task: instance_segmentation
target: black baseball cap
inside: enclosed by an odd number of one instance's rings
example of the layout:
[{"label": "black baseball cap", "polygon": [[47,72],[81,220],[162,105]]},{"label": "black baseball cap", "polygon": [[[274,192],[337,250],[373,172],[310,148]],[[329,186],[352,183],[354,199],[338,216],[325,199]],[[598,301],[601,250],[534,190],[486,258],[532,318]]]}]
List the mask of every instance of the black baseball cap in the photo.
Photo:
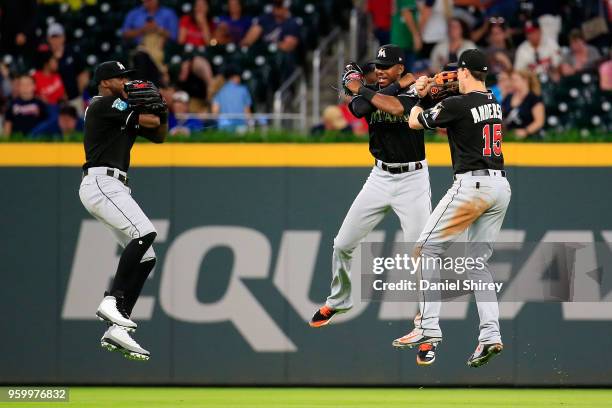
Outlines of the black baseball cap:
[{"label": "black baseball cap", "polygon": [[487,59],[486,55],[478,49],[468,49],[463,52],[459,57],[458,64],[457,63],[458,68],[466,68],[472,71],[484,72],[488,72]]},{"label": "black baseball cap", "polygon": [[378,50],[376,59],[370,62],[376,65],[391,66],[404,63],[404,53],[403,49],[398,46],[391,44],[381,46]]},{"label": "black baseball cap", "polygon": [[94,81],[97,85],[103,80],[105,80],[120,77],[128,77],[137,70],[131,69],[127,69],[121,62],[117,61],[108,61],[100,64],[96,69],[94,75]]}]

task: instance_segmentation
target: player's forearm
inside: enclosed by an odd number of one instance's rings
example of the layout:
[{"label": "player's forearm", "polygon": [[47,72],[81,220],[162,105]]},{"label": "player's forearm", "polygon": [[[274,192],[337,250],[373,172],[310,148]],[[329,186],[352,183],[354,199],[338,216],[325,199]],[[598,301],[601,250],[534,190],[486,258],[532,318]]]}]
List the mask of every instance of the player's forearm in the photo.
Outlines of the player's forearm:
[{"label": "player's forearm", "polygon": [[[362,98],[353,98],[350,103],[351,110],[354,115],[359,118],[363,117],[375,111],[377,107],[367,100],[361,97]],[[398,82],[395,82],[390,85],[378,91],[379,94],[394,96],[401,92],[402,88]]]},{"label": "player's forearm", "polygon": [[139,124],[141,127],[148,128],[155,128],[159,127],[161,123],[160,119],[157,115],[151,114],[139,114]]},{"label": "player's forearm", "polygon": [[155,128],[141,128],[141,131],[139,133],[140,136],[144,137],[153,143],[159,144],[164,142],[166,138],[168,131],[168,126],[166,122]]},{"label": "player's forearm", "polygon": [[375,92],[375,91],[364,86],[359,89],[359,95],[363,96],[365,100],[366,100],[376,108],[385,112],[389,113],[393,115],[399,116],[404,114],[404,107],[397,97],[394,96],[386,95],[380,92]]},{"label": "player's forearm", "polygon": [[412,108],[410,113],[409,120],[409,127],[416,130],[423,129],[423,127],[419,121],[418,118],[419,114],[423,112],[423,109],[419,106],[417,105]]},{"label": "player's forearm", "polygon": [[401,103],[396,97],[386,95],[378,93],[372,98],[371,103],[378,109],[396,116],[404,115],[404,107]]}]

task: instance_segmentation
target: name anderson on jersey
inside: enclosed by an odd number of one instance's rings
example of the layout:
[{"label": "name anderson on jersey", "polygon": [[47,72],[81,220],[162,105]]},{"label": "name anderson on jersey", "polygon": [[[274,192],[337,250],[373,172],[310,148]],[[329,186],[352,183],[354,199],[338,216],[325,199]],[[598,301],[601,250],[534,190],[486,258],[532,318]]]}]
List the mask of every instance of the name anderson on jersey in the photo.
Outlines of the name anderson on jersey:
[{"label": "name anderson on jersey", "polygon": [[500,105],[496,103],[489,103],[477,107],[471,108],[471,112],[473,117],[474,123],[476,123],[494,118],[502,120],[502,110]]}]

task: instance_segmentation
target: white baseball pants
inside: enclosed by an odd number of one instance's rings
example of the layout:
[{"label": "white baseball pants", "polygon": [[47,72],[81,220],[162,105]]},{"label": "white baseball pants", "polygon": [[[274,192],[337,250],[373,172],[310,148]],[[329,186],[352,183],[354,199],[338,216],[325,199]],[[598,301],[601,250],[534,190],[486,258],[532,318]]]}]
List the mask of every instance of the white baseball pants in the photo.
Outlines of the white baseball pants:
[{"label": "white baseball pants", "polygon": [[[418,240],[417,249],[424,258],[436,258],[442,255],[451,244],[463,233],[467,230],[467,242],[466,257],[483,257],[485,268],[466,271],[470,280],[486,282],[493,282],[493,278],[488,266],[488,260],[492,254],[494,244],[501,228],[506,211],[510,201],[511,191],[508,181],[498,170],[489,170],[491,176],[473,176],[469,173],[457,175],[454,183],[435,208]],[[480,321],[480,329],[479,342],[487,344],[501,342],[499,323],[499,310],[497,300],[491,291],[481,292],[475,291],[475,295]],[[420,312],[415,319],[415,328],[422,329],[424,335],[432,337],[442,337],[439,321],[441,305],[439,294],[434,291],[422,292],[419,304]],[[421,262],[421,279],[432,280],[440,279],[440,271],[435,269],[436,262]]]},{"label": "white baseball pants", "polygon": [[350,208],[334,241],[334,245],[332,261],[332,275],[331,292],[326,302],[327,306],[337,310],[349,310],[353,305],[351,294],[351,269],[352,253],[359,244],[380,222],[389,211],[393,210],[399,218],[406,242],[415,242],[423,228],[431,211],[431,195],[427,162],[422,160],[423,168],[399,174],[393,174],[374,166],[366,182]]},{"label": "white baseball pants", "polygon": [[[88,174],[82,180],[79,191],[81,201],[89,213],[104,224],[113,234],[120,245],[124,247],[132,240],[156,231],[152,223],[132,197],[130,188],[114,177],[107,175],[107,167],[95,167],[88,169]],[[141,263],[155,258],[155,253],[151,245],[142,258]],[[113,168],[112,170],[128,177],[125,173]]]}]

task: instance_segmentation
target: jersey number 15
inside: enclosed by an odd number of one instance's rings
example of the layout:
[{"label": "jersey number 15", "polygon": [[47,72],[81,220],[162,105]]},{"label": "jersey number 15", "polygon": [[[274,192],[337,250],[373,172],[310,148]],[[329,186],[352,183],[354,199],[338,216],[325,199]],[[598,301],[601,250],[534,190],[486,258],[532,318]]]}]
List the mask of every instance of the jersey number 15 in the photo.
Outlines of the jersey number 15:
[{"label": "jersey number 15", "polygon": [[488,124],[483,127],[483,137],[484,141],[483,156],[490,157],[492,152],[496,156],[500,156],[502,152],[502,124],[493,124],[493,138],[491,138],[491,134],[490,129],[491,125]]}]

